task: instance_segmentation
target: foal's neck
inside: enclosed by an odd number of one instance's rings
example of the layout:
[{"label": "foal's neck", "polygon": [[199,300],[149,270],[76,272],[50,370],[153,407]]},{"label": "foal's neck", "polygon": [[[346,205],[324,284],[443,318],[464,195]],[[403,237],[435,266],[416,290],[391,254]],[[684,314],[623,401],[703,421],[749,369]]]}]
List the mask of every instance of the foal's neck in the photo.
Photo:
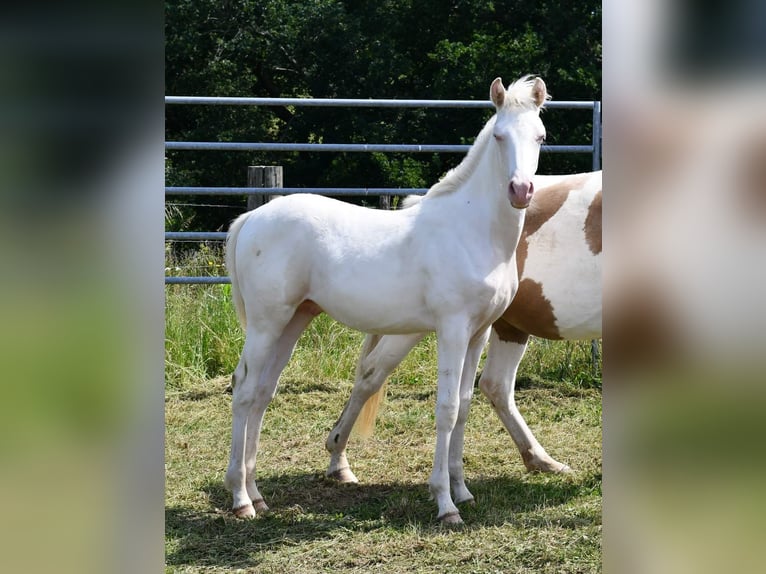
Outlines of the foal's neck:
[{"label": "foal's neck", "polygon": [[508,170],[498,152],[491,147],[486,150],[476,168],[458,192],[462,197],[464,204],[476,206],[467,212],[475,213],[480,220],[478,224],[489,230],[493,241],[500,248],[508,252],[509,260],[515,250],[523,227],[525,210],[520,210],[512,207],[508,194]]}]

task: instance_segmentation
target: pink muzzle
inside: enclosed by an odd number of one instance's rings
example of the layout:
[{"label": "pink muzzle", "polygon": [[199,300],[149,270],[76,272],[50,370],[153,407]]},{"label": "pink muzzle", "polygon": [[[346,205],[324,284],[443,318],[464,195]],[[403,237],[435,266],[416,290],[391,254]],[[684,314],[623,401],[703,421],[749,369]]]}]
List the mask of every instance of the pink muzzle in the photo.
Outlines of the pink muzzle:
[{"label": "pink muzzle", "polygon": [[522,180],[514,178],[510,183],[508,187],[508,193],[511,204],[514,208],[521,209],[528,207],[534,191],[534,184],[530,181]]}]

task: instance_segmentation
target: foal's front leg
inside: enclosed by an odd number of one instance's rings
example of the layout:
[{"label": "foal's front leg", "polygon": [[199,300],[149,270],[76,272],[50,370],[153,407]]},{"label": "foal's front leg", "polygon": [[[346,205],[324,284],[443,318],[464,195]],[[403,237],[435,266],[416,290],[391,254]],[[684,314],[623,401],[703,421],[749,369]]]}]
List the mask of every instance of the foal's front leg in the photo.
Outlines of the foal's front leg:
[{"label": "foal's front leg", "polygon": [[458,417],[460,401],[459,392],[461,378],[469,341],[467,324],[456,321],[437,331],[438,359],[438,379],[436,409],[436,442],[433,469],[429,482],[429,489],[438,506],[438,519],[447,524],[461,524],[462,520],[450,494],[449,457],[451,437]]},{"label": "foal's front leg", "polygon": [[450,481],[455,501],[459,503],[466,502],[473,502],[474,498],[465,484],[463,465],[464,435],[466,422],[469,412],[473,393],[475,378],[482,351],[489,337],[489,329],[486,329],[474,338],[469,345],[461,377],[459,395],[460,400],[457,421],[450,440],[449,457],[449,467]]}]

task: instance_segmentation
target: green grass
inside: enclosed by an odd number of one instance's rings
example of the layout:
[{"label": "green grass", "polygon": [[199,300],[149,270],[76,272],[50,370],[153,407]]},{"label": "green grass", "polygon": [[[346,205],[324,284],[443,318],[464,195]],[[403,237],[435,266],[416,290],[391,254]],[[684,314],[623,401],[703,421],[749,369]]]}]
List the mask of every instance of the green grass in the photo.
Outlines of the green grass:
[{"label": "green grass", "polygon": [[374,436],[364,443],[352,437],[348,456],[360,485],[337,485],[323,476],[329,460],[323,444],[350,393],[354,367],[363,336],[320,315],[304,333],[281,380],[278,394],[266,414],[259,452],[258,484],[272,511],[251,521],[239,521],[230,516],[231,495],[222,487],[230,437],[230,395],[225,391],[243,343],[225,286],[167,286],[166,291],[166,563],[168,572],[435,572],[601,572],[601,408],[600,375],[591,373],[589,343],[534,341],[521,368],[517,403],[536,436],[552,456],[576,470],[569,476],[527,474],[512,441],[484,397],[477,390],[466,431],[465,468],[468,485],[478,505],[460,509],[466,526],[456,530],[443,529],[436,521],[436,506],[428,497],[427,482],[431,469],[434,442],[435,340],[429,335],[393,374]]}]

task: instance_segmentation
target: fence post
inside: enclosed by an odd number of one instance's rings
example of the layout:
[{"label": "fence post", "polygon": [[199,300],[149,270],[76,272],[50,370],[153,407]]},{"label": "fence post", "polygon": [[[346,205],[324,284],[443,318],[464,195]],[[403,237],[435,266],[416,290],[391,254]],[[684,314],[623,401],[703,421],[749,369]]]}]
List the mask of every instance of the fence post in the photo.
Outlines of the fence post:
[{"label": "fence post", "polygon": [[379,198],[379,209],[385,210],[389,210],[390,208],[391,200],[391,196],[389,195],[380,195]]},{"label": "fence post", "polygon": [[[247,175],[247,187],[254,187],[279,188],[283,187],[283,166],[248,166]],[[271,196],[266,194],[254,194],[248,196],[247,207],[248,211],[256,208],[268,202]]]}]

